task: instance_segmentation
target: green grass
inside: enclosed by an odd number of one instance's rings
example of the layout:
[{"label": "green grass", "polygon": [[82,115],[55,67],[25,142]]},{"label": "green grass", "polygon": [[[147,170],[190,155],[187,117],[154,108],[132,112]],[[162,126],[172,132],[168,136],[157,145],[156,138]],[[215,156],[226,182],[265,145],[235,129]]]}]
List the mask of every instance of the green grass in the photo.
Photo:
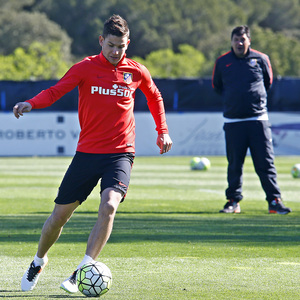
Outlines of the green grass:
[{"label": "green grass", "polygon": [[[277,157],[276,162],[279,182],[285,204],[293,209],[293,213],[284,216],[268,214],[265,197],[249,156],[246,160],[244,174],[244,199],[241,203],[242,213],[238,215],[217,213],[225,203],[224,191],[226,187],[226,159],[222,157],[210,157],[212,168],[208,171],[190,171],[189,166],[190,157],[161,156],[157,157],[137,157],[134,164],[130,188],[126,200],[119,208],[111,238],[98,259],[108,265],[113,275],[113,286],[103,299],[131,300],[228,299],[300,299],[300,201],[299,197],[300,180],[292,178],[290,172],[292,165],[300,162],[300,157]],[[86,299],[79,293],[70,296],[59,288],[61,281],[71,274],[84,255],[87,238],[96,219],[99,202],[99,187],[95,188],[87,201],[80,207],[66,226],[61,237],[49,252],[49,263],[34,291],[25,293],[20,290],[20,280],[36,252],[42,225],[52,210],[58,186],[72,158],[0,158],[0,298],[19,299]]]}]

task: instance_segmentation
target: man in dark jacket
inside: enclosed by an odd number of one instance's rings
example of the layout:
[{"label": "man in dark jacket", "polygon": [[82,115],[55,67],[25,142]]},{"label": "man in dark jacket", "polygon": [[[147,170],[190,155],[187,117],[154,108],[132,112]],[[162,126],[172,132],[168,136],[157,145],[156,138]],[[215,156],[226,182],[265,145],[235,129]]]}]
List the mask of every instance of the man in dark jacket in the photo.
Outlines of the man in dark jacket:
[{"label": "man in dark jacket", "polygon": [[226,193],[227,202],[224,207],[220,212],[225,213],[238,213],[241,211],[239,203],[242,199],[242,184],[243,166],[246,154],[249,148],[257,176],[258,175],[269,206],[269,213],[287,214],[292,210],[284,206],[281,200],[281,193],[277,181],[277,173],[274,164],[274,154],[272,142],[272,135],[268,119],[267,104],[267,91],[272,84],[273,76],[271,65],[268,56],[250,48],[251,40],[249,26],[239,26],[234,28],[231,34],[231,50],[219,57],[216,61],[213,73],[212,83],[215,91],[222,95],[223,101],[224,128],[228,166],[227,174],[228,186]]}]

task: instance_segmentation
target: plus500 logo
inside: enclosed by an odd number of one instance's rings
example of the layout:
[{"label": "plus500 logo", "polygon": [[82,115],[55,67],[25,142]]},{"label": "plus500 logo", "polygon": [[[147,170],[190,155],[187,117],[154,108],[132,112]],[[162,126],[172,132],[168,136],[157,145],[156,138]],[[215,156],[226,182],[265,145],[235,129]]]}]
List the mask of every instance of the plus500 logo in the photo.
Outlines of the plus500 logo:
[{"label": "plus500 logo", "polygon": [[124,97],[132,97],[132,93],[133,95],[134,91],[128,89],[118,88],[119,87],[114,85],[113,87],[115,88],[111,89],[106,89],[99,86],[91,86],[91,94],[97,94],[113,96]]}]

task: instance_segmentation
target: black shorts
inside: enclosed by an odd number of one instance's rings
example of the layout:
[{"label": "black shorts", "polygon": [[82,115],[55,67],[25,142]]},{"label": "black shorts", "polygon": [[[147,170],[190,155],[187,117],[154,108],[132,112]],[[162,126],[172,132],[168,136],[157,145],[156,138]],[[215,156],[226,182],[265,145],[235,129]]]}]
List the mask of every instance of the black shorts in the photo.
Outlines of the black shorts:
[{"label": "black shorts", "polygon": [[134,153],[95,154],[76,152],[76,153],[65,175],[59,188],[55,203],[60,204],[67,204],[75,202],[77,200],[81,203],[86,200],[89,195],[97,184],[101,178],[101,189],[100,193],[107,188],[113,188],[119,190],[123,196],[122,202],[126,195],[128,189],[130,178],[131,170],[134,158]]}]

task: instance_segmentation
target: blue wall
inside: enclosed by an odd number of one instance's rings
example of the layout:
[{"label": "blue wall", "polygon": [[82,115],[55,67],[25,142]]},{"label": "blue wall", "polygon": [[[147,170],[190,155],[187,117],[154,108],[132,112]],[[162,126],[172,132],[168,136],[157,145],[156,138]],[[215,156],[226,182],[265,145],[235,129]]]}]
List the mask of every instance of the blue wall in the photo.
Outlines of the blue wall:
[{"label": "blue wall", "polygon": [[[154,79],[164,98],[165,106],[167,112],[176,111],[222,111],[222,104],[220,96],[213,91],[210,78],[200,78],[198,79]],[[300,111],[300,78],[286,78],[275,78],[272,87],[269,92],[268,106],[270,111]],[[10,111],[16,102],[24,101],[36,95],[42,90],[47,88],[55,84],[58,80],[50,80],[48,81],[0,81],[0,111]],[[76,111],[78,102],[78,93],[76,88],[50,107],[42,110],[45,111]],[[147,111],[148,109],[145,98],[141,91],[137,89],[135,108],[136,111]]]}]

